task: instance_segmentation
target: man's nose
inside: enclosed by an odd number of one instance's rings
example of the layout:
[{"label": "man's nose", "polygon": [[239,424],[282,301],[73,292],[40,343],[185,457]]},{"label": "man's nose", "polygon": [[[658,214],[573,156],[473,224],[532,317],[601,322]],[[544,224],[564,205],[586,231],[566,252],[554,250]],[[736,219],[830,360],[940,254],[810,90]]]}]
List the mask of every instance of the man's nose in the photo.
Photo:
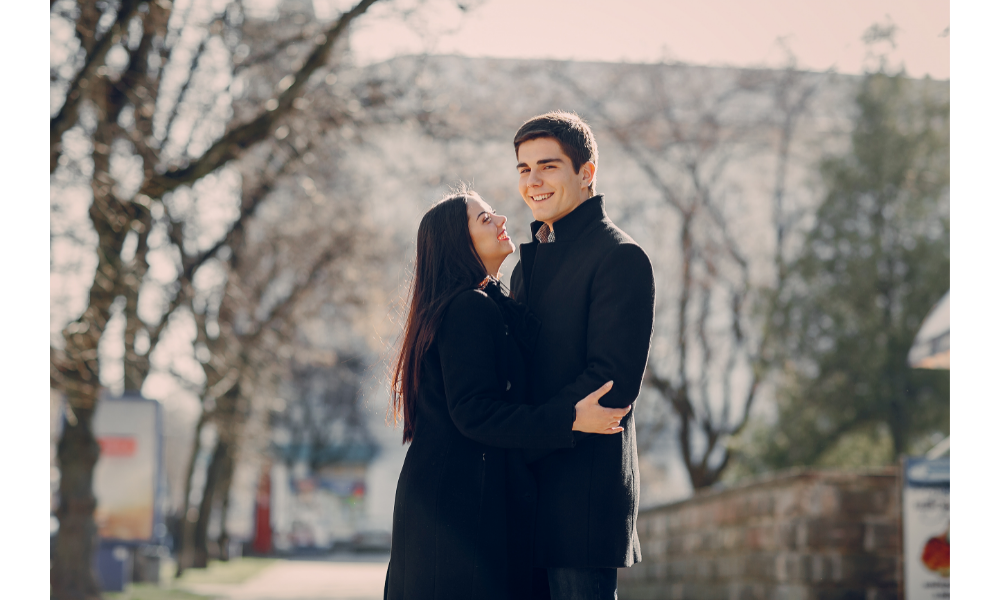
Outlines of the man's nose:
[{"label": "man's nose", "polygon": [[527,182],[527,186],[536,186],[541,184],[541,181],[537,174],[536,170],[531,170],[528,175]]}]

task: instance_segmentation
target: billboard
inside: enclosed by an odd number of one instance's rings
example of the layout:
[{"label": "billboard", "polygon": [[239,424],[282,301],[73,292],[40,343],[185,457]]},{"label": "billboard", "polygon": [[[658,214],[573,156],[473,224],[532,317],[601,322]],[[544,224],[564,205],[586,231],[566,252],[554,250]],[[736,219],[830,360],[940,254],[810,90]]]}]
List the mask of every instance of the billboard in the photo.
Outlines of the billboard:
[{"label": "billboard", "polygon": [[950,465],[949,458],[932,459],[909,457],[904,462],[903,496],[902,500],[905,597],[910,600],[950,599]]},{"label": "billboard", "polygon": [[132,396],[100,400],[94,417],[93,430],[102,450],[94,471],[94,492],[97,499],[95,517],[100,538],[138,542],[153,540],[157,517],[157,496],[160,473],[162,445],[160,404],[155,401]]}]

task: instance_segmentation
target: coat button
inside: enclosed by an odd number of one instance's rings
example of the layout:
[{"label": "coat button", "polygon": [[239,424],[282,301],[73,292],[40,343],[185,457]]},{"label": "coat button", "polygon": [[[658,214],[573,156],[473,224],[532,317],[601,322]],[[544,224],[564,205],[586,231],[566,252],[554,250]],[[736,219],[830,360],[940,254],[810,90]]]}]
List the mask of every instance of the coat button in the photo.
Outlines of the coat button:
[{"label": "coat button", "polygon": [[507,392],[508,391],[511,389],[511,382],[509,381],[507,381],[506,388]]}]

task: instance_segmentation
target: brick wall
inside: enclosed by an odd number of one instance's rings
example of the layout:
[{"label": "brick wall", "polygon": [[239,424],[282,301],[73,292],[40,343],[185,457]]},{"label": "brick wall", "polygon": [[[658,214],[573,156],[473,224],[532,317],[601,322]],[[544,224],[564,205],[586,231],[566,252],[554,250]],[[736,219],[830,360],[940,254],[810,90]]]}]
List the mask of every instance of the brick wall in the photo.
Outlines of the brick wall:
[{"label": "brick wall", "polygon": [[853,472],[791,470],[730,488],[703,492],[688,500],[639,511],[638,527],[643,560],[631,568],[619,570],[619,599],[629,600],[897,600],[900,565],[900,508],[896,468],[875,471]]}]

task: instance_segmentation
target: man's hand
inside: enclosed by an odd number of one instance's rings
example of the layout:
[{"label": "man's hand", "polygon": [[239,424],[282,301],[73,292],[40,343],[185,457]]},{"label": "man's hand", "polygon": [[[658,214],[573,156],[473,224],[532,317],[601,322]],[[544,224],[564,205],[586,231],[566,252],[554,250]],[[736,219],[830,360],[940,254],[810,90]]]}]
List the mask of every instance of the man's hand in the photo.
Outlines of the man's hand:
[{"label": "man's hand", "polygon": [[578,431],[589,433],[612,434],[621,432],[624,428],[619,425],[621,420],[631,409],[631,405],[624,408],[605,408],[598,403],[599,399],[611,389],[614,381],[610,381],[605,384],[578,402],[575,406],[576,417],[572,429]]}]

